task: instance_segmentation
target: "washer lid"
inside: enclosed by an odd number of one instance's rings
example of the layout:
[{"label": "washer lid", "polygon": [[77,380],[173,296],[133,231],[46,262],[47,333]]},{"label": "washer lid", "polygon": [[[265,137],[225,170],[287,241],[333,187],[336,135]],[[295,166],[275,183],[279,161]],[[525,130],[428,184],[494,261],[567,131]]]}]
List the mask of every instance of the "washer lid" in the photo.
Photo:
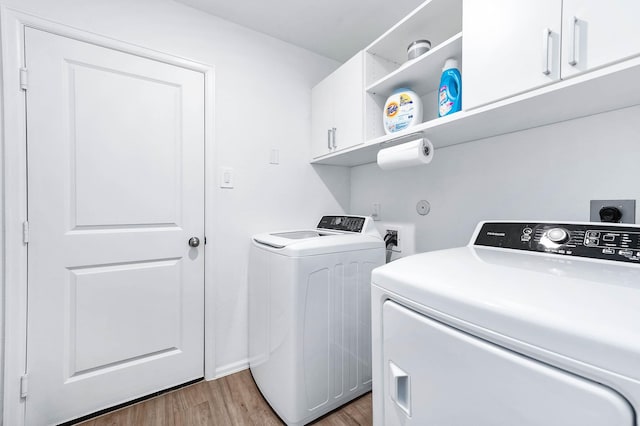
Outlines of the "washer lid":
[{"label": "washer lid", "polygon": [[357,250],[373,249],[377,248],[384,249],[384,243],[381,237],[374,235],[340,232],[333,232],[314,229],[316,230],[302,230],[286,231],[254,235],[252,238],[254,244],[262,248],[287,256],[297,257]]},{"label": "washer lid", "polygon": [[373,284],[423,306],[437,318],[444,319],[449,316],[503,335],[640,381],[640,266],[608,262],[567,258],[546,254],[514,252],[488,248],[464,247],[420,254],[397,260],[375,269],[372,274]]},{"label": "washer lid", "polygon": [[313,238],[323,236],[320,232],[311,230],[303,230],[301,231],[291,231],[275,233],[271,234],[272,236],[279,237],[287,239],[296,240],[302,239]]}]

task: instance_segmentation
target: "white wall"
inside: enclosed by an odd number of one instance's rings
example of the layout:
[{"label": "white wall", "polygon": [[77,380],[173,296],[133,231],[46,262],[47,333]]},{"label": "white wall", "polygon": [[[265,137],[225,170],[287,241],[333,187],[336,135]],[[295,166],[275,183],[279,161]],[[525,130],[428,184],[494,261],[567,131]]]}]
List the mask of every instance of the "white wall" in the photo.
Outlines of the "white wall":
[{"label": "white wall", "polygon": [[[250,234],[269,230],[312,226],[322,214],[345,211],[349,202],[349,173],[347,169],[323,166],[313,167],[308,164],[310,129],[310,88],[338,66],[336,62],[280,41],[246,29],[169,0],[2,0],[8,6],[81,29],[160,51],[213,65],[215,69],[215,137],[217,165],[235,168],[235,189],[217,190],[219,203],[211,214],[220,225],[208,234],[208,241],[215,249],[206,262],[213,262],[216,290],[215,322],[216,338],[215,359],[218,375],[245,365],[247,356],[247,263]],[[268,165],[270,148],[280,149],[280,165]]]},{"label": "white wall", "polygon": [[[478,221],[493,219],[575,221],[589,221],[589,199],[640,199],[640,119],[640,106],[435,150],[431,165],[386,172],[381,171],[375,163],[352,168],[351,177],[351,213],[370,214],[372,202],[381,202],[381,218],[386,221],[415,223],[416,229],[416,251],[420,252],[465,245]],[[426,216],[419,216],[414,207],[421,198],[431,203],[431,212]]]}]

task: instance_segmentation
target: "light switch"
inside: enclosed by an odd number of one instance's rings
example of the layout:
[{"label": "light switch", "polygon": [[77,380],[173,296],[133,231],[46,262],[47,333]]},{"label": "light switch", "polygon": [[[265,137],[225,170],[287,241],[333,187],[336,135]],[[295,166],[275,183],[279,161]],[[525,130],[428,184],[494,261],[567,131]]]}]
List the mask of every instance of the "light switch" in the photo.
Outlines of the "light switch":
[{"label": "light switch", "polygon": [[380,220],[380,212],[381,206],[379,202],[375,202],[372,204],[372,208],[371,217],[372,217],[374,221],[376,221]]},{"label": "light switch", "polygon": [[270,164],[274,164],[275,165],[279,164],[279,150],[277,149],[271,149],[270,154]]},{"label": "light switch", "polygon": [[231,168],[224,168],[221,170],[220,181],[220,187],[223,188],[234,188],[233,179],[233,169]]}]

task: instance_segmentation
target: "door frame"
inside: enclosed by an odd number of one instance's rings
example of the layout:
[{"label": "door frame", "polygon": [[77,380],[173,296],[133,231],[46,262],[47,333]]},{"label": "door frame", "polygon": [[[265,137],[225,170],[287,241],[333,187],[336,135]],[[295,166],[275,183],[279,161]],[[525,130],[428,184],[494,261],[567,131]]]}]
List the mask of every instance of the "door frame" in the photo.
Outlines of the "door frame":
[{"label": "door frame", "polygon": [[[0,24],[2,82],[0,88],[3,100],[0,104],[0,147],[3,159],[0,163],[0,182],[3,238],[0,245],[2,290],[4,297],[0,307],[0,331],[3,343],[0,360],[3,369],[0,373],[2,424],[19,426],[25,423],[25,399],[21,397],[20,377],[27,372],[27,246],[23,241],[23,224],[27,217],[27,166],[26,123],[26,94],[20,87],[20,68],[24,67],[24,28],[29,27],[72,39],[162,62],[203,73],[205,81],[205,142],[205,234],[214,235],[214,222],[212,212],[215,205],[214,179],[216,175],[214,133],[214,67],[209,65],[96,34],[38,17],[0,4]],[[204,299],[205,311],[204,338],[204,379],[215,379],[214,290],[212,252],[204,245],[205,266]]]}]

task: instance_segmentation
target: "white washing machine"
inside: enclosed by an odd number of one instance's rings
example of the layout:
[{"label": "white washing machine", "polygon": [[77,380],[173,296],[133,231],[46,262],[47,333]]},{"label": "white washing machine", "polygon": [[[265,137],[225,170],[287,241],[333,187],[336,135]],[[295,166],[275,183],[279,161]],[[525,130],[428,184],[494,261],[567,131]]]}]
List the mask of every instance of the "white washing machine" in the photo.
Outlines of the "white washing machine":
[{"label": "white washing machine", "polygon": [[504,426],[523,425],[548,426],[637,426],[640,404],[640,227],[593,223],[551,223],[485,222],[478,226],[469,246],[420,254],[401,259],[376,269],[372,274],[373,380],[374,425]]},{"label": "white washing machine", "polygon": [[277,414],[289,425],[304,425],[371,389],[371,341],[370,280],[371,270],[385,263],[384,243],[371,218],[359,216],[324,216],[316,229],[276,232],[253,236],[250,254],[249,279],[249,341],[250,367],[254,380],[265,398]]}]

